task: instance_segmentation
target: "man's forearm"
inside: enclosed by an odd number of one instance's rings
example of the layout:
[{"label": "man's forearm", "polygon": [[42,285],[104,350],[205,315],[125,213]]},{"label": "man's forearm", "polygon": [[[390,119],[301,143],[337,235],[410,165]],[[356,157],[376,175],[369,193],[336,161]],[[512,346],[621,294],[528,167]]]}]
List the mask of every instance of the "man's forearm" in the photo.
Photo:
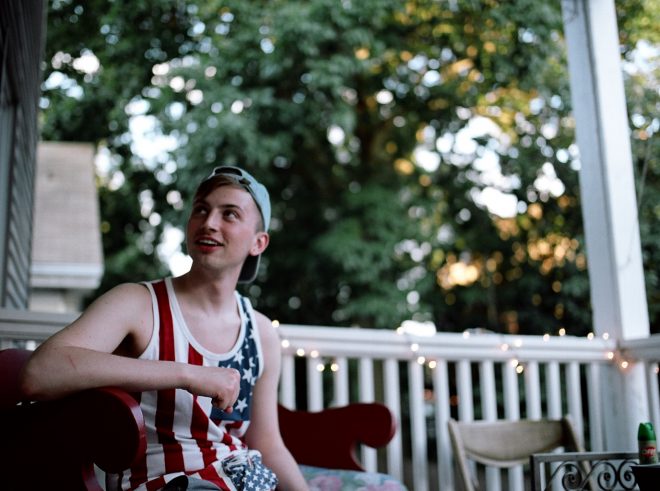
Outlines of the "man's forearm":
[{"label": "man's forearm", "polygon": [[73,346],[55,346],[37,350],[29,361],[21,377],[21,389],[26,397],[33,400],[55,399],[80,390],[106,386],[116,386],[133,392],[179,387],[185,386],[185,365],[179,363],[141,360]]},{"label": "man's forearm", "polygon": [[264,463],[275,472],[278,479],[278,491],[308,491],[309,487],[303,477],[298,465],[285,447],[283,447],[279,450],[267,451],[267,455],[262,455],[264,459]]}]

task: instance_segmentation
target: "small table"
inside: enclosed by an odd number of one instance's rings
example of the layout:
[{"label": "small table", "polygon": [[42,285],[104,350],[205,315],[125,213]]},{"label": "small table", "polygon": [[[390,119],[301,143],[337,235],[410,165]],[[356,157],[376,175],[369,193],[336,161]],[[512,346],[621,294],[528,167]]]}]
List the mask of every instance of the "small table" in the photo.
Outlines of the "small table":
[{"label": "small table", "polygon": [[563,490],[579,491],[583,490],[618,491],[639,490],[632,467],[638,465],[638,452],[565,452],[563,453],[543,453],[533,454],[530,458],[530,466],[532,474],[532,491]]}]

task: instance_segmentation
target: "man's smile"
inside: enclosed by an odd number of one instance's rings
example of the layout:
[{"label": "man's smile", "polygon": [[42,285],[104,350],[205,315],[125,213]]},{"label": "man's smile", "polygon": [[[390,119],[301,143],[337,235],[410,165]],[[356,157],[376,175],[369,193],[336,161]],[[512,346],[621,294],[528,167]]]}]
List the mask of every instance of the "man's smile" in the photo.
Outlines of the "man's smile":
[{"label": "man's smile", "polygon": [[209,251],[214,250],[225,245],[223,243],[215,239],[207,237],[201,237],[195,240],[195,245],[197,245],[199,250],[204,251]]}]

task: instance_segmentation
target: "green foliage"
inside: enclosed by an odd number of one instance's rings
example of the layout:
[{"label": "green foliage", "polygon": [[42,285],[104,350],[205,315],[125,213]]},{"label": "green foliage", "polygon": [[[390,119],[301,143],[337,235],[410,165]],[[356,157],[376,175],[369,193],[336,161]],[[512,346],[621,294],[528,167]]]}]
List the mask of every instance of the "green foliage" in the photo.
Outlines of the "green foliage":
[{"label": "green foliage", "polygon": [[[657,59],[650,76],[633,75],[627,82],[627,90],[631,120],[633,153],[637,182],[638,209],[642,247],[642,255],[645,267],[645,276],[650,318],[656,331],[660,331],[660,280],[657,266],[660,260],[660,192],[660,140],[658,136],[659,121],[657,116],[660,112],[660,93],[658,89],[660,77],[660,65]],[[648,83],[649,78],[653,83]]]},{"label": "green foliage", "polygon": [[[273,203],[272,239],[257,283],[246,288],[260,310],[282,322],[393,328],[406,319],[434,320],[442,331],[482,326],[500,332],[554,333],[562,326],[571,334],[586,334],[591,328],[588,279],[583,242],[573,132],[559,2],[476,0],[414,0],[204,1],[51,1],[46,76],[57,71],[76,83],[82,95],[63,85],[45,84],[43,122],[44,138],[91,140],[108,147],[112,155],[110,177],[101,187],[107,273],[102,289],[116,282],[164,274],[155,250],[166,225],[182,227],[186,217],[182,207],[202,176],[219,163],[241,164],[258,175],[270,189]],[[633,146],[645,187],[640,212],[652,324],[660,329],[660,300],[658,296],[658,194],[657,131],[657,92],[644,75],[627,79],[632,108]],[[141,103],[140,116],[156,116],[159,130],[179,144],[157,159],[144,160],[135,154],[129,124]],[[655,41],[644,15],[657,11],[657,2],[619,2],[624,56],[632,56],[640,38]],[[488,194],[507,194],[518,213],[501,219],[488,209]],[[72,60],[88,51],[98,58],[102,69],[90,74],[76,69]]]}]

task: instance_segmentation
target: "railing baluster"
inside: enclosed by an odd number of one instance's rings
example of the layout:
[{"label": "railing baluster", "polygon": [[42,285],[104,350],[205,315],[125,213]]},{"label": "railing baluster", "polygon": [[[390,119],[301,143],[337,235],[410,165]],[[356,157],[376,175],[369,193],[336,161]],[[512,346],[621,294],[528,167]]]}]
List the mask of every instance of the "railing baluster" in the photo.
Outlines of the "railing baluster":
[{"label": "railing baluster", "polygon": [[438,477],[438,491],[447,491],[453,489],[454,477],[454,471],[451,457],[452,453],[448,430],[448,421],[450,417],[450,399],[448,373],[448,365],[446,360],[437,360],[437,365],[433,372],[433,382],[435,402],[436,435],[437,455]]},{"label": "railing baluster", "polygon": [[483,418],[485,420],[493,421],[498,418],[497,409],[497,399],[495,378],[494,365],[491,359],[480,363],[479,365],[481,402]]},{"label": "railing baluster", "polygon": [[507,361],[502,364],[503,387],[504,395],[504,418],[511,420],[516,420],[520,419],[520,401],[518,375],[516,371],[516,366],[511,361]]},{"label": "railing baluster", "polygon": [[342,406],[349,403],[348,372],[349,371],[348,366],[347,358],[342,356],[335,359],[335,363],[337,367],[336,371],[333,372],[334,406]]},{"label": "railing baluster", "polygon": [[587,366],[587,390],[589,405],[588,409],[589,415],[589,423],[590,450],[595,451],[605,451],[604,444],[603,433],[604,427],[601,394],[601,383],[602,377],[601,375],[600,364],[590,362]]},{"label": "railing baluster", "polygon": [[318,358],[308,357],[310,358],[306,358],[308,393],[308,411],[319,411],[323,409],[323,386],[322,373],[317,368],[319,362]]},{"label": "railing baluster", "polygon": [[580,375],[580,366],[578,362],[573,361],[568,363],[566,367],[566,378],[567,392],[568,412],[572,417],[576,430],[581,441],[584,445],[584,432],[582,402],[582,395]]},{"label": "railing baluster", "polygon": [[[561,372],[559,363],[555,361],[551,361],[544,364],[545,370],[546,393],[547,405],[547,418],[552,419],[559,419],[563,417],[562,403]],[[553,474],[556,472],[563,474],[563,470],[560,470],[556,464],[550,464],[550,473]]]},{"label": "railing baluster", "polygon": [[456,364],[456,378],[459,415],[459,419],[463,421],[472,421],[474,418],[474,405],[472,389],[472,374],[470,361],[466,360],[459,360]]},{"label": "railing baluster", "polygon": [[525,386],[526,414],[526,419],[541,419],[542,417],[540,386],[539,365],[537,361],[528,361],[524,370],[525,376]]},{"label": "railing baluster", "polygon": [[374,398],[374,377],[373,362],[372,358],[362,357],[359,360],[359,386],[360,402],[373,402]]},{"label": "railing baluster", "polygon": [[555,361],[551,361],[546,364],[546,396],[548,403],[547,412],[548,418],[555,419],[559,419],[563,416],[561,392],[561,383],[559,363]]},{"label": "railing baluster", "polygon": [[294,357],[289,355],[283,355],[282,359],[280,383],[280,402],[285,406],[291,409],[295,409],[295,378]]},{"label": "railing baluster", "polygon": [[[460,360],[456,362],[456,382],[458,402],[458,412],[459,420],[464,421],[470,421],[474,420],[474,405],[471,362],[468,360]],[[475,463],[471,461],[469,463],[470,470],[473,474],[477,472],[477,467]]]},{"label": "railing baluster", "polygon": [[[398,360],[393,358],[389,358],[384,361],[384,374],[385,378],[384,385],[384,395],[385,403],[393,413],[398,424],[401,425],[402,421],[401,414],[400,385],[400,378]],[[401,430],[400,426],[394,437],[388,446],[387,453],[387,472],[402,481],[403,479],[403,456]]]},{"label": "railing baluster", "polygon": [[[498,419],[497,408],[497,399],[495,378],[494,365],[492,360],[486,360],[479,363],[479,370],[482,418],[488,421],[494,421]],[[486,480],[489,491],[499,491],[501,488],[501,473],[499,469],[494,467],[486,467]]]},{"label": "railing baluster", "polygon": [[415,491],[428,491],[428,485],[427,437],[426,439],[427,430],[424,406],[424,395],[423,366],[414,360],[408,361],[409,383],[410,413],[411,421],[412,445],[413,481]]},{"label": "railing baluster", "polygon": [[[372,358],[362,357],[359,360],[359,393],[361,402],[373,402],[375,399],[373,362]],[[369,472],[377,472],[377,455],[375,449],[363,446],[362,449],[362,461],[364,466]]]},{"label": "railing baluster", "polygon": [[[504,418],[510,420],[516,420],[520,419],[520,405],[518,381],[518,376],[515,364],[510,360],[502,363],[503,390],[504,392]],[[523,466],[517,466],[509,470],[508,475],[508,489],[512,491],[522,491],[524,488],[524,471]]]}]

